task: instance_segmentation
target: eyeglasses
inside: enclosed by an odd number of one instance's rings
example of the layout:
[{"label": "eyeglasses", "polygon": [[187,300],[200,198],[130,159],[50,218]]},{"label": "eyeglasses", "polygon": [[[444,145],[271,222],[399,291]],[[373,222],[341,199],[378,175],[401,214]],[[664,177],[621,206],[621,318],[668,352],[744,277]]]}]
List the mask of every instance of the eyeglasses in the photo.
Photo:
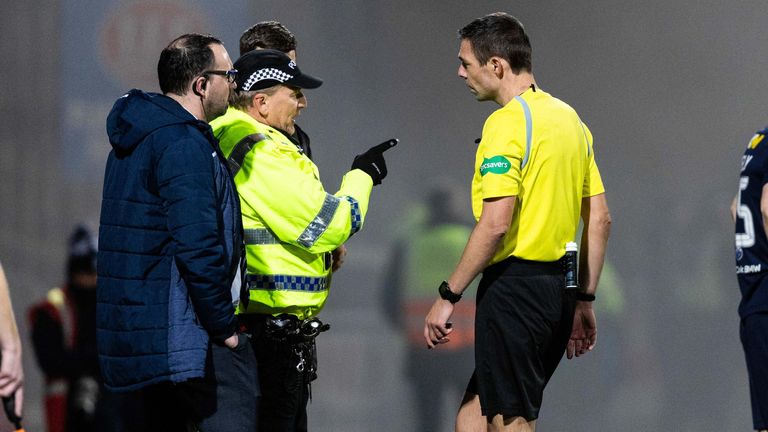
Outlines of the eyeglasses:
[{"label": "eyeglasses", "polygon": [[226,77],[229,83],[233,83],[236,79],[238,71],[236,69],[233,69],[229,70],[209,70],[202,72],[202,75],[212,74],[224,76]]}]

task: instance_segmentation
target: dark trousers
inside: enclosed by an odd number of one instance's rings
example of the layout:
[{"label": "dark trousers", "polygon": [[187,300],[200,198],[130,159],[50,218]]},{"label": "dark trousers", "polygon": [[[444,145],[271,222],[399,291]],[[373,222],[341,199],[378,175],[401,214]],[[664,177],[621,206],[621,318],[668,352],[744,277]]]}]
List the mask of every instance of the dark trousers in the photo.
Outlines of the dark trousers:
[{"label": "dark trousers", "polygon": [[[307,432],[307,406],[310,396],[310,382],[315,378],[316,360],[313,346],[314,340],[297,337],[295,331],[301,324],[295,316],[283,315],[274,319],[271,315],[245,314],[238,317],[242,330],[250,334],[253,351],[259,367],[258,372],[261,394],[258,413],[258,432]],[[280,321],[281,325],[276,325],[275,321]]]},{"label": "dark trousers", "polygon": [[263,332],[254,332],[252,339],[253,348],[259,366],[258,371],[261,393],[259,404],[258,418],[259,432],[306,432],[308,427],[307,412],[307,406],[309,398],[309,380],[304,372],[300,372],[296,369],[300,359],[291,343],[276,341],[264,336]]},{"label": "dark trousers", "polygon": [[186,432],[190,431],[211,432],[252,432],[256,431],[257,400],[259,389],[255,358],[248,336],[240,334],[237,348],[231,349],[223,345],[211,344],[207,361],[205,377],[178,383],[165,382],[142,389],[139,394],[144,406],[145,422],[144,430],[162,432]]}]

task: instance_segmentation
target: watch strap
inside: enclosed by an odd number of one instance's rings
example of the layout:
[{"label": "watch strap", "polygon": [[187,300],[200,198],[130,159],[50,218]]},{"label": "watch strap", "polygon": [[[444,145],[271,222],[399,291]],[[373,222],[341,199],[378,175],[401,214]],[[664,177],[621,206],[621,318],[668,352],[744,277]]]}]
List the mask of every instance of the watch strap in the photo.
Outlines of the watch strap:
[{"label": "watch strap", "polygon": [[438,289],[439,294],[442,299],[447,300],[452,303],[457,303],[462,298],[462,294],[458,294],[451,291],[449,286],[447,282],[443,281],[440,285]]},{"label": "watch strap", "polygon": [[589,294],[582,292],[577,292],[576,295],[576,300],[581,301],[589,302],[593,302],[596,298],[597,297],[593,294]]}]

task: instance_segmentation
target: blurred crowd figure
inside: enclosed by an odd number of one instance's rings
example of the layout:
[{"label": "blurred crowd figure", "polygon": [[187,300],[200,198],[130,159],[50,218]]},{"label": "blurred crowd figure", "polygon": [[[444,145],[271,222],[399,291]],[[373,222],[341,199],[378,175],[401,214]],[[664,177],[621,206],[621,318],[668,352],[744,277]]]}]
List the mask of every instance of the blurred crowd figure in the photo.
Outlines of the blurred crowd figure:
[{"label": "blurred crowd figure", "polygon": [[[661,379],[664,384],[665,401],[661,414],[667,429],[681,431],[714,430],[730,430],[727,407],[733,395],[738,370],[729,359],[728,349],[714,349],[707,341],[738,337],[723,331],[736,322],[726,323],[723,318],[731,319],[733,312],[727,309],[726,296],[736,296],[737,290],[732,275],[723,272],[718,264],[721,245],[717,235],[702,235],[710,227],[726,224],[728,216],[724,208],[721,214],[712,210],[709,193],[670,206],[667,223],[679,237],[663,237],[659,246],[657,269],[669,268],[663,280],[665,302],[655,312],[653,323],[659,349]],[[681,247],[679,238],[688,239],[685,247]]]},{"label": "blurred crowd figure", "polygon": [[96,241],[86,227],[78,226],[69,238],[65,282],[63,286],[50,289],[45,299],[31,307],[29,314],[32,341],[37,361],[45,377],[44,404],[48,432],[63,432],[69,430],[87,431],[95,430],[96,403],[99,396],[99,374],[96,350],[95,312],[96,302]]},{"label": "blurred crowd figure", "polygon": [[96,328],[95,321],[97,276],[96,271],[96,239],[85,225],[79,225],[73,231],[68,242],[65,280],[63,286],[50,289],[44,299],[30,308],[29,315],[32,342],[37,362],[45,378],[44,400],[45,418],[48,432],[122,431],[124,416],[119,414],[120,404],[116,396],[105,392],[100,375],[96,347]]},{"label": "blurred crowd figure", "polygon": [[451,406],[457,410],[473,363],[474,345],[475,282],[470,288],[464,301],[457,304],[452,320],[455,325],[450,344],[446,344],[435,350],[427,350],[424,338],[424,318],[436,296],[435,281],[444,278],[453,268],[459,260],[472,229],[470,222],[457,209],[457,198],[461,193],[444,186],[437,186],[428,190],[422,203],[412,206],[404,217],[408,222],[401,230],[395,244],[385,276],[381,304],[384,315],[391,318],[405,345],[404,371],[414,401],[415,419],[412,430],[422,432],[444,430],[439,419],[452,418],[456,411],[445,412],[446,399],[455,401]]}]

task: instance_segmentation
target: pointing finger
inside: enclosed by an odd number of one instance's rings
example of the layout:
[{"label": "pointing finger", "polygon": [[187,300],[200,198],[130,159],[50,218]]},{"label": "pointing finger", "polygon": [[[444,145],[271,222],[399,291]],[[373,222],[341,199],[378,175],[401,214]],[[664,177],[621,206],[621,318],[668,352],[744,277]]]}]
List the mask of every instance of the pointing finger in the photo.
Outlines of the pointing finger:
[{"label": "pointing finger", "polygon": [[368,149],[368,153],[382,153],[398,144],[399,140],[394,138],[386,141],[373,147],[369,150]]}]

